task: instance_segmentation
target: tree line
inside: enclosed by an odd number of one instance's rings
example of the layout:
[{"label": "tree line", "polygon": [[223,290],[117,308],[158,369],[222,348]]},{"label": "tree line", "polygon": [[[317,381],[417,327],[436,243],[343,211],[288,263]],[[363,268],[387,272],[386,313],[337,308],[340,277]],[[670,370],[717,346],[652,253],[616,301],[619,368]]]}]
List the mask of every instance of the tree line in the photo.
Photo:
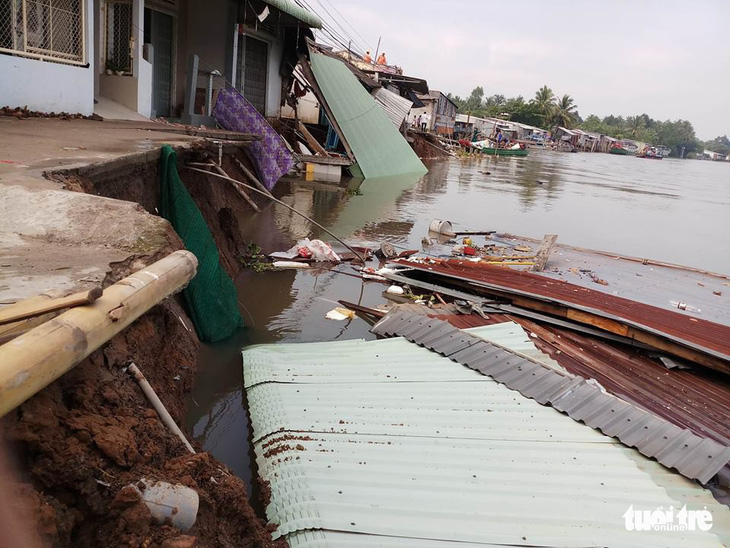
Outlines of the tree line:
[{"label": "tree line", "polygon": [[601,118],[593,114],[584,119],[580,115],[572,97],[566,94],[559,97],[545,84],[535,94],[533,99],[525,100],[523,96],[508,98],[500,94],[485,97],[484,89],[480,86],[475,87],[467,98],[446,94],[458,106],[458,112],[484,118],[485,117],[499,118],[544,128],[554,133],[557,127],[577,128],[610,136],[619,139],[631,139],[655,145],[665,145],[672,149],[672,156],[691,156],[706,149],[726,155],[730,153],[730,141],[726,136],[718,137],[711,141],[703,142],[697,138],[692,124],[687,120],[665,121],[656,120],[645,114],[624,117],[612,115]]},{"label": "tree line", "polygon": [[574,100],[568,95],[556,96],[550,88],[544,86],[536,92],[534,99],[527,100],[522,96],[507,98],[503,95],[497,94],[485,98],[484,88],[477,86],[472,91],[469,97],[463,98],[450,94],[446,95],[457,105],[459,113],[468,113],[477,117],[496,117],[553,130],[560,126],[569,128],[574,126],[580,119]]}]

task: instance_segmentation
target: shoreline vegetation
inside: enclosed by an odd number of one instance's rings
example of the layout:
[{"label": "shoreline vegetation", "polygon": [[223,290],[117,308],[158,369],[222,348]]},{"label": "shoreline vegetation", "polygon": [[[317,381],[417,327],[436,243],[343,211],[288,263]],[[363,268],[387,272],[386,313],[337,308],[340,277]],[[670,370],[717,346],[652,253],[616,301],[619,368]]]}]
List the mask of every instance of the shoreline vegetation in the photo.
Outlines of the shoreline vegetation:
[{"label": "shoreline vegetation", "polygon": [[542,127],[554,133],[557,127],[577,128],[610,136],[619,139],[630,139],[647,143],[654,146],[665,145],[671,149],[673,157],[681,157],[692,158],[705,149],[725,155],[730,154],[730,139],[725,135],[703,142],[697,138],[692,123],[686,120],[665,121],[655,120],[645,113],[634,116],[609,115],[602,118],[592,114],[583,119],[578,112],[578,107],[568,93],[558,97],[549,86],[543,85],[535,94],[533,99],[527,100],[522,96],[508,98],[501,94],[485,96],[484,87],[476,86],[468,97],[463,98],[448,92],[447,97],[457,105],[459,113],[469,114],[476,117],[502,118],[506,120]]}]

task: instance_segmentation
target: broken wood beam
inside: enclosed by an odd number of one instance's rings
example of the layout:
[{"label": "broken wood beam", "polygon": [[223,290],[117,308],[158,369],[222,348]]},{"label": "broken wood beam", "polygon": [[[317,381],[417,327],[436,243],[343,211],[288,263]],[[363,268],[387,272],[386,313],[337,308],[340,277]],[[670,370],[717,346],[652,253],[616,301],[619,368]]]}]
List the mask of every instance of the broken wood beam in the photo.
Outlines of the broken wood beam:
[{"label": "broken wood beam", "polygon": [[254,173],[249,170],[236,156],[232,156],[233,160],[246,177],[254,183],[256,187],[267,195],[272,196],[270,190],[264,185],[259,180]]},{"label": "broken wood beam", "polygon": [[328,156],[327,152],[317,140],[312,135],[306,127],[301,121],[297,120],[297,129],[302,135],[305,139],[308,145],[317,153],[323,156]]},{"label": "broken wood beam", "polygon": [[98,287],[90,290],[76,293],[63,297],[51,298],[41,295],[27,299],[1,309],[0,310],[0,325],[11,323],[56,311],[68,308],[90,304],[102,295],[102,289]]},{"label": "broken wood beam", "polygon": [[[233,186],[235,189],[244,199],[257,213],[261,211],[259,207],[240,185],[234,185]],[[211,163],[210,166],[221,175],[228,177],[228,175],[222,167],[214,163]]]},{"label": "broken wood beam", "polygon": [[550,253],[557,240],[558,235],[545,235],[539,248],[536,254],[535,263],[532,268],[532,271],[537,272],[542,271],[545,267],[549,258]]},{"label": "broken wood beam", "polygon": [[196,273],[198,262],[194,254],[181,249],[106,288],[101,296],[89,305],[73,308],[18,337],[9,344],[0,346],[0,418],[68,371],[158,303],[183,288]]}]

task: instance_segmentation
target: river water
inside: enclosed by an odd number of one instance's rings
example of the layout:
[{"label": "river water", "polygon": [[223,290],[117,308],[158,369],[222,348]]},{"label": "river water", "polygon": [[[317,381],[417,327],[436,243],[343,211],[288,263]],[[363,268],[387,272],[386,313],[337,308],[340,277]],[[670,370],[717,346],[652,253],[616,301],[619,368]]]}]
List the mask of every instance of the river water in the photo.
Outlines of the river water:
[{"label": "river water", "polygon": [[[688,265],[730,275],[730,163],[666,159],[659,161],[603,154],[532,151],[527,158],[497,158],[457,159],[428,163],[429,173],[420,178],[407,177],[361,182],[359,196],[329,185],[279,183],[276,190],[280,198],[351,242],[390,242],[399,248],[418,249],[432,219],[448,219],[461,229],[492,230],[539,238],[546,233],[558,234],[562,243]],[[205,448],[250,484],[252,456],[248,440],[249,426],[242,389],[241,348],[251,344],[309,342],[371,337],[364,321],[334,322],[323,318],[342,299],[372,307],[384,302],[382,284],[361,282],[347,264],[334,271],[291,271],[256,273],[247,270],[236,281],[246,327],[228,341],[203,348],[186,424]],[[241,221],[243,230],[266,252],[288,249],[296,240],[304,237],[332,239],[279,205],[272,205],[260,214]]]}]

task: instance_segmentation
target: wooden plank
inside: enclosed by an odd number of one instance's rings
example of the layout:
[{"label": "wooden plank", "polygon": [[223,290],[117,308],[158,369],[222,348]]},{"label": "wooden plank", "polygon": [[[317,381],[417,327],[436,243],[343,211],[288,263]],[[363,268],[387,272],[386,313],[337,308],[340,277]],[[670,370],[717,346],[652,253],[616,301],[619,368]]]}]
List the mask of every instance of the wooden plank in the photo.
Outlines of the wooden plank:
[{"label": "wooden plank", "polygon": [[270,196],[272,196],[271,192],[259,180],[254,173],[249,170],[236,156],[232,156],[233,160],[239,168],[249,180],[251,180],[258,189]]},{"label": "wooden plank", "polygon": [[547,263],[551,251],[557,240],[558,236],[556,235],[545,235],[539,248],[536,254],[536,259],[532,271],[538,272],[543,270]]},{"label": "wooden plank", "polygon": [[[257,212],[261,211],[258,206],[240,185],[233,184],[233,186],[236,190],[253,209]],[[229,177],[223,168],[214,163],[211,163],[210,166],[221,175]]]},{"label": "wooden plank", "polygon": [[0,325],[18,321],[55,311],[73,307],[87,305],[92,303],[101,296],[102,291],[99,287],[86,291],[77,293],[64,297],[49,299],[39,299],[33,298],[22,301],[10,306],[0,309]]},{"label": "wooden plank", "polygon": [[299,131],[305,139],[308,145],[317,153],[323,156],[328,156],[327,152],[315,138],[311,134],[304,124],[301,121],[297,120],[297,127]]}]

